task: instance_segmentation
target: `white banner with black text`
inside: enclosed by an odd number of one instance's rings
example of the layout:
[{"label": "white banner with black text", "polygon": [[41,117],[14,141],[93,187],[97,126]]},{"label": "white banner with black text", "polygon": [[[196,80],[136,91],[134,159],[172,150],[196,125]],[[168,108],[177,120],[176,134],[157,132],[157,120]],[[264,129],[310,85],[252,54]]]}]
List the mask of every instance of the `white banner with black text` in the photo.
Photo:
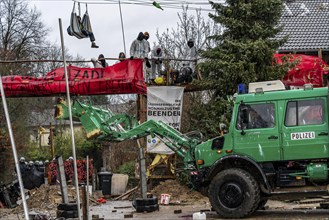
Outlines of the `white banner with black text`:
[{"label": "white banner with black text", "polygon": [[[156,121],[161,121],[180,131],[182,110],[184,87],[166,86],[155,86],[153,87],[147,87],[147,120],[152,119]],[[150,134],[147,138],[147,153],[168,154],[173,154],[174,152],[165,145],[160,139],[156,137],[151,137]]]}]

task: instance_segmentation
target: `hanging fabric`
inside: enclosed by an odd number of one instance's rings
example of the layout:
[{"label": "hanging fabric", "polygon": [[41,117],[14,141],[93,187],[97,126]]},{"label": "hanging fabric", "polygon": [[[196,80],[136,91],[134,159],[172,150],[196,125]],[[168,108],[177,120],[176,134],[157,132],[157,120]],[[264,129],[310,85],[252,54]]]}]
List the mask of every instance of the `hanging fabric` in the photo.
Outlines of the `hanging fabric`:
[{"label": "hanging fabric", "polygon": [[[77,14],[75,11],[75,1],[73,7],[71,14],[70,23],[70,25],[67,30],[69,35],[77,37],[78,39],[87,38],[89,37],[87,32],[84,29],[83,23],[82,23],[80,15],[81,14],[77,15]],[[78,4],[80,4],[79,2]]]},{"label": "hanging fabric", "polygon": [[90,19],[88,12],[87,3],[86,5],[86,11],[84,15],[82,20],[82,24],[84,28],[84,30],[90,33],[94,32],[92,30]]}]

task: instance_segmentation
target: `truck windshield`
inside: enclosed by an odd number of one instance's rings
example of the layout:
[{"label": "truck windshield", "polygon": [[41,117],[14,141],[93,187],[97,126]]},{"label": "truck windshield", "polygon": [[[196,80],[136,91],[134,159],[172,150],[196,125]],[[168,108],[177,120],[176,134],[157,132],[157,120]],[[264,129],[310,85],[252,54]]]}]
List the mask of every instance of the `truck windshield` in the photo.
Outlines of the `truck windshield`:
[{"label": "truck windshield", "polygon": [[274,104],[272,103],[264,103],[260,104],[241,104],[239,107],[238,115],[237,119],[236,128],[239,130],[253,129],[266,128],[271,128],[275,126],[275,111]]}]

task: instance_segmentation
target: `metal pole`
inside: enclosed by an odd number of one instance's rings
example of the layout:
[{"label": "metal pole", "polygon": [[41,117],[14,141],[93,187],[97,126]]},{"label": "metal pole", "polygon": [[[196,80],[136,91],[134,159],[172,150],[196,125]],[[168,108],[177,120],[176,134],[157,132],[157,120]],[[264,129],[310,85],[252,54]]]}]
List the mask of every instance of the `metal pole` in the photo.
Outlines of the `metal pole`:
[{"label": "metal pole", "polygon": [[147,197],[147,183],[146,170],[145,161],[144,150],[142,146],[141,145],[139,140],[137,140],[137,142],[139,149],[139,157],[140,175],[141,193],[143,199],[146,199]]},{"label": "metal pole", "polygon": [[69,85],[68,78],[66,61],[65,54],[64,41],[62,27],[62,23],[60,17],[59,19],[59,25],[61,40],[62,53],[64,64],[64,68],[66,87],[67,101],[69,110],[69,114],[70,126],[71,133],[72,151],[74,160],[73,165],[74,163],[74,174],[76,193],[77,200],[78,212],[79,220],[81,220],[80,198],[79,188],[78,184],[77,167],[76,152],[74,134],[73,122],[72,118],[71,103],[70,98]]},{"label": "metal pole", "polygon": [[17,172],[20,189],[21,196],[23,204],[24,211],[25,217],[26,220],[29,220],[29,214],[27,205],[26,200],[24,189],[23,181],[22,180],[20,168],[18,159],[16,147],[15,143],[12,129],[7,105],[4,91],[3,86],[1,74],[0,75],[0,91],[4,109],[6,119],[12,147],[14,158],[16,170]]},{"label": "metal pole", "polygon": [[86,161],[87,165],[86,168],[87,182],[86,186],[87,184],[87,192],[86,199],[87,215],[87,219],[89,220],[89,157],[87,154]]},{"label": "metal pole", "polygon": [[126,57],[128,57],[127,53],[126,52],[125,37],[124,32],[123,21],[121,8],[121,4],[120,0],[119,1],[119,8],[121,21],[121,25],[123,38],[124,50]]}]

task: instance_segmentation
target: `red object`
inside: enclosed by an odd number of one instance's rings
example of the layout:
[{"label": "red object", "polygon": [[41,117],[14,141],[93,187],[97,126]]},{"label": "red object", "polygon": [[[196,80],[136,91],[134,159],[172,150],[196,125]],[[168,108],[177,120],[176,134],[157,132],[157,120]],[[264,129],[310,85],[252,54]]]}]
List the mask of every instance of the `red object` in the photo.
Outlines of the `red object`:
[{"label": "red object", "polygon": [[[69,80],[69,89],[71,95],[94,95],[117,94],[146,94],[146,86],[143,75],[143,59],[135,59],[133,60],[127,60],[105,68],[83,68],[72,66],[67,66],[67,72]],[[48,73],[43,77],[13,76],[6,76],[2,78],[4,90],[7,97],[53,96],[55,95],[66,94],[66,89],[64,68],[57,68]]]},{"label": "red object", "polygon": [[96,201],[99,203],[106,203],[107,201],[103,198],[101,198]]},{"label": "red object", "polygon": [[[48,183],[51,184],[56,184],[56,180],[59,179],[58,176],[57,162],[53,161],[51,162],[50,162],[46,165],[46,169],[48,174]],[[88,181],[87,180],[87,175],[86,170],[87,166],[86,161],[85,159],[81,160],[77,160],[77,167],[78,181],[79,183]],[[68,182],[72,182],[74,175],[73,160],[67,160],[63,162],[64,164],[65,177]],[[89,179],[91,182],[92,177],[93,167],[92,160],[93,159],[89,160]]]},{"label": "red object", "polygon": [[286,56],[288,62],[292,62],[297,61],[297,63],[294,69],[289,70],[287,74],[282,79],[283,83],[287,86],[302,86],[305,84],[313,84],[314,87],[323,87],[323,75],[328,75],[329,67],[321,58],[313,56],[298,54],[290,55],[292,54],[275,54],[274,57],[279,64],[283,64],[282,57]]}]

